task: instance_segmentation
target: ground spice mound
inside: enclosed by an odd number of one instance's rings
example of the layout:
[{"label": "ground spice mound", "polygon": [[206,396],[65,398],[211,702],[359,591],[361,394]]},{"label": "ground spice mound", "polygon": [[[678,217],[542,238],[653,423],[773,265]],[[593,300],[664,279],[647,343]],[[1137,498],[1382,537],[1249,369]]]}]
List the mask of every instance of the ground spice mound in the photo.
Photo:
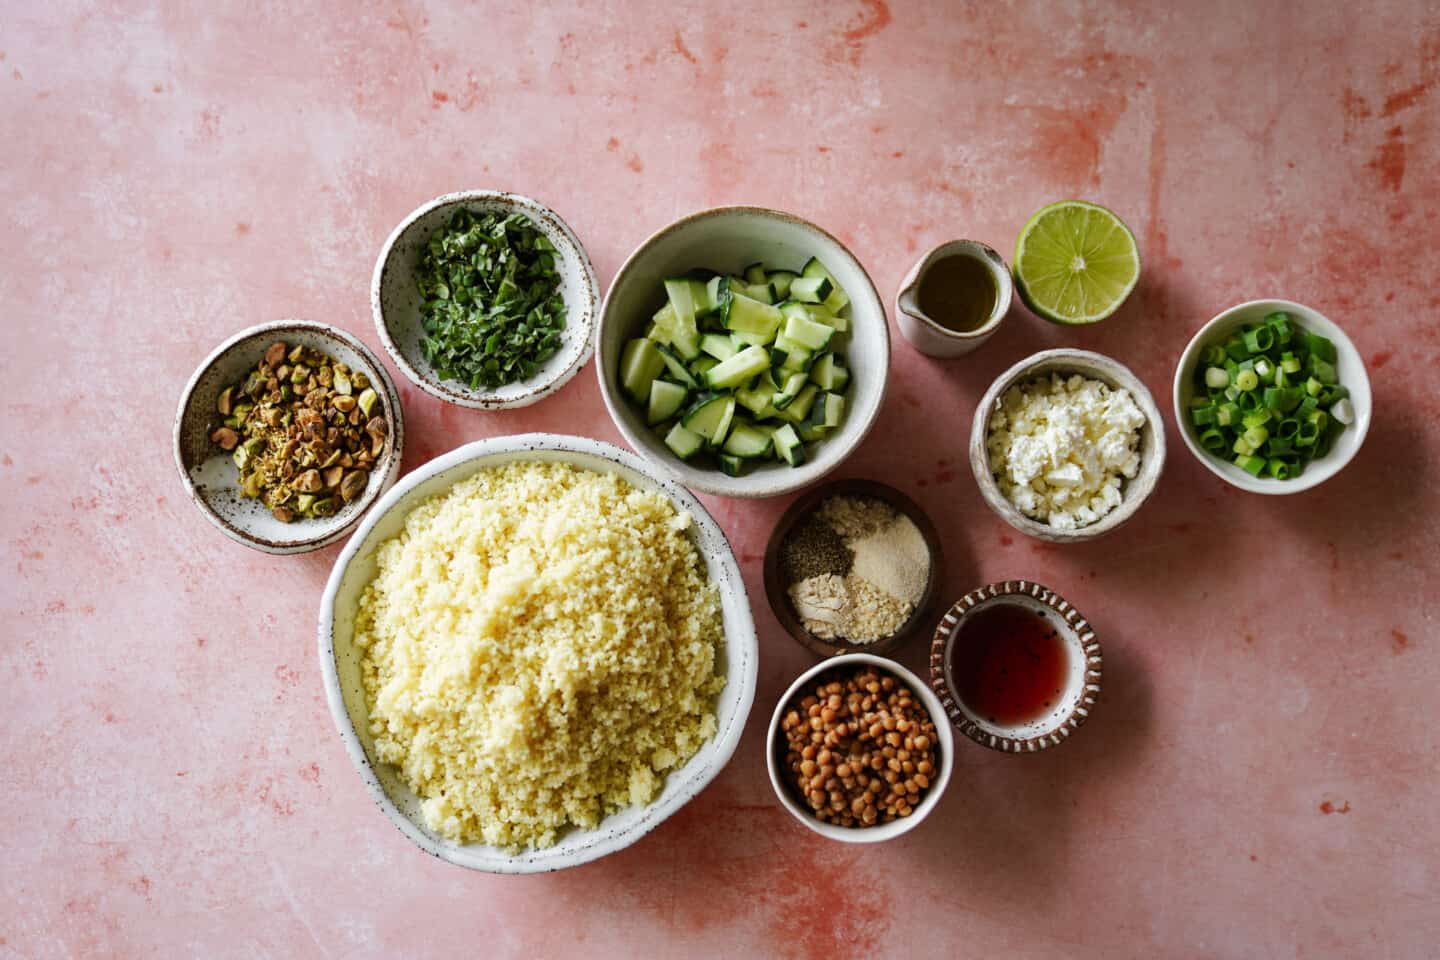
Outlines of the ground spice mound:
[{"label": "ground spice mound", "polygon": [[716,730],[713,698],[725,685],[715,668],[723,634],[718,595],[686,530],[692,521],[661,494],[638,490],[617,476],[555,463],[521,462],[481,472],[412,510],[401,533],[378,548],[376,577],[363,593],[355,628],[375,750],[422,799],[422,817],[431,828],[462,843],[480,841],[509,849],[550,846],[567,826],[593,827],[605,816],[626,806],[649,803],[660,793],[666,772],[681,766]]}]

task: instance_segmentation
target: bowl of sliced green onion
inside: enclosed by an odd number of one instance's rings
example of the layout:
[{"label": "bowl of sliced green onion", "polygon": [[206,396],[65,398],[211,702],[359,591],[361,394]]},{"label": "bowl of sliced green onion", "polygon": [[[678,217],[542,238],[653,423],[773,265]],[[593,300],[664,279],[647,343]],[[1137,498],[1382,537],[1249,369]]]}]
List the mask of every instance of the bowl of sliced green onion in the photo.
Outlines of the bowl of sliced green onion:
[{"label": "bowl of sliced green onion", "polygon": [[1220,313],[1199,330],[1183,352],[1175,375],[1173,391],[1175,414],[1185,444],[1209,470],[1240,489],[1267,494],[1290,494],[1314,487],[1340,471],[1354,456],[1364,441],[1371,418],[1371,390],[1362,358],[1346,334],[1320,312],[1292,301],[1270,299],[1245,302]]}]

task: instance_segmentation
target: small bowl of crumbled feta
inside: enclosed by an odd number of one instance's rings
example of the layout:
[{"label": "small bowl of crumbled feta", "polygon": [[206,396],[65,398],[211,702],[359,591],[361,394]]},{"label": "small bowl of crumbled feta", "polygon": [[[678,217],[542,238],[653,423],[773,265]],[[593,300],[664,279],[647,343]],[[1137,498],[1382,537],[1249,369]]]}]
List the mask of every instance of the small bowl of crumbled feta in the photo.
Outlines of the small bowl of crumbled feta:
[{"label": "small bowl of crumbled feta", "polygon": [[1155,489],[1166,455],[1163,422],[1149,390],[1127,367],[1104,355],[1083,350],[1057,349],[1038,352],[1011,367],[994,381],[977,408],[970,440],[970,464],[984,500],[1002,519],[1021,532],[1046,541],[1065,543],[1097,538],[1127,521]]}]

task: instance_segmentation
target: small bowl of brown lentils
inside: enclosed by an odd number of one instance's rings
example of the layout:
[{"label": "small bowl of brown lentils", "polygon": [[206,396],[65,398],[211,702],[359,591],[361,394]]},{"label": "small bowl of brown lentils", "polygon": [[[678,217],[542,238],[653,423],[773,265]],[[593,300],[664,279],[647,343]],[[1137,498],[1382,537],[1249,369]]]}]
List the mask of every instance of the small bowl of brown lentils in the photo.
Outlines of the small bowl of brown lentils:
[{"label": "small bowl of brown lentils", "polygon": [[201,364],[182,392],[174,429],[174,457],[189,497],[212,523],[235,541],[270,554],[293,554],[318,549],[343,537],[398,476],[403,448],[403,417],[394,384],[376,356],[357,338],[331,325],[303,320],[284,320],[251,327],[221,344]]},{"label": "small bowl of brown lentils", "polygon": [[953,733],[936,696],[917,676],[895,662],[869,654],[855,653],[830,658],[805,671],[780,698],[769,726],[767,764],[772,785],[783,806],[803,824],[826,838],[864,844],[889,840],[913,829],[935,808],[949,781],[953,757]]}]

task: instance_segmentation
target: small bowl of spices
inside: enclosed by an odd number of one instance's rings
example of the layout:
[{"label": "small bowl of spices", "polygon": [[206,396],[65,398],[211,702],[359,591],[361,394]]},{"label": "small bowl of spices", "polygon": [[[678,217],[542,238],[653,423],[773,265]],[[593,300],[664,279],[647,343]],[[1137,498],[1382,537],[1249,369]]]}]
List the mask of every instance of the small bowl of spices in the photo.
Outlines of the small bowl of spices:
[{"label": "small bowl of spices", "polygon": [[173,447],[176,464],[189,496],[210,521],[235,541],[271,554],[292,554],[317,549],[343,537],[398,476],[404,437],[400,402],[393,383],[377,357],[359,339],[331,325],[303,320],[286,320],[250,327],[221,344],[201,364],[182,392],[174,428]]},{"label": "small bowl of spices", "polygon": [[593,265],[578,237],[553,210],[526,196],[490,190],[472,190],[443,195],[415,209],[392,231],[377,259],[371,286],[372,313],[380,341],[400,371],[424,391],[444,401],[476,409],[509,409],[531,405],[565,386],[589,359],[600,297]]},{"label": "small bowl of spices", "polygon": [[767,766],[772,785],[783,806],[805,826],[826,837],[844,842],[870,843],[892,839],[914,828],[934,809],[947,786],[953,764],[953,736],[939,700],[912,672],[884,658],[853,652],[817,664],[797,678],[777,703],[767,735]]},{"label": "small bowl of spices", "polygon": [[1088,621],[1063,598],[1039,584],[1023,580],[995,583],[966,594],[944,614],[933,638],[930,662],[931,686],[954,725],[978,744],[1006,753],[1030,753],[1056,746],[1066,741],[1091,714],[1101,687],[1103,658],[1100,644]]},{"label": "small bowl of spices", "polygon": [[765,556],[764,581],[772,611],[789,634],[811,651],[826,657],[861,650],[878,654],[893,652],[922,625],[940,578],[942,554],[938,531],[915,502],[891,486],[868,480],[843,480],[824,485],[799,498],[783,514],[771,536]]}]

